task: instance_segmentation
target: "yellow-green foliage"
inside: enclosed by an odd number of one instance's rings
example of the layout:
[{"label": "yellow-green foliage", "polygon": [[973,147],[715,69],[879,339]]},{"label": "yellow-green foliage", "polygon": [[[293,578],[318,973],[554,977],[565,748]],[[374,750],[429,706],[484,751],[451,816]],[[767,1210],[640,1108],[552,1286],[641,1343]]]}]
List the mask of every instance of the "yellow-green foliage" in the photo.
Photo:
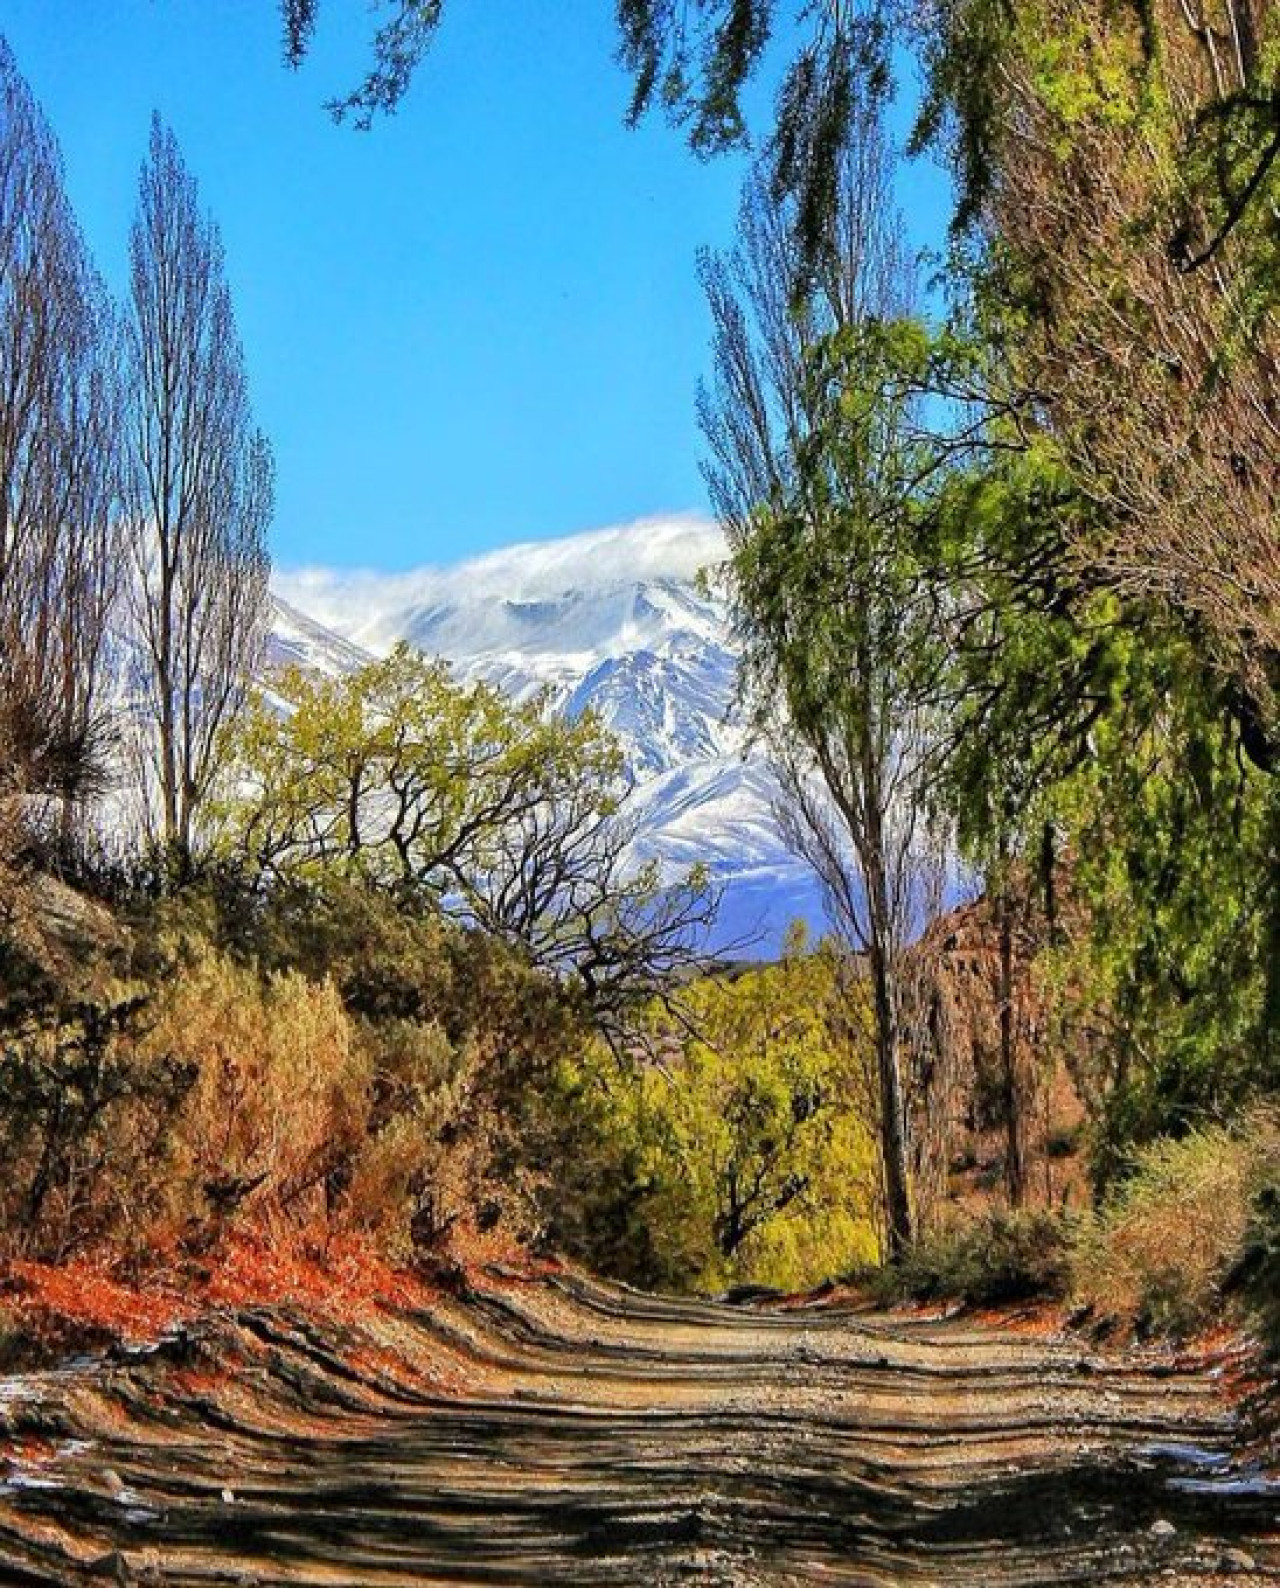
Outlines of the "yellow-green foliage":
[{"label": "yellow-green foliage", "polygon": [[1223,1307],[1222,1283],[1240,1257],[1257,1192],[1280,1155],[1280,1121],[1273,1113],[1256,1112],[1234,1131],[1219,1126],[1197,1131],[1180,1140],[1157,1140],[1139,1154],[1136,1171],[1080,1231],[1074,1262],[1074,1287],[1078,1298],[1106,1316],[1133,1321],[1143,1330],[1183,1333],[1214,1321]]},{"label": "yellow-green foliage", "polygon": [[[1143,57],[1138,37],[1122,30],[1097,33],[1082,18],[1053,32],[1037,31],[1035,21],[1027,27],[1026,45],[1036,87],[1047,107],[1051,108],[1067,129],[1092,117],[1125,125],[1135,117],[1144,86]],[[1062,153],[1069,153],[1069,143],[1064,143]],[[1043,30],[1044,18],[1036,19]]]},{"label": "yellow-green foliage", "polygon": [[250,698],[225,735],[223,787],[209,814],[222,850],[260,868],[279,873],[345,873],[384,883],[414,884],[450,894],[465,884],[462,877],[501,865],[514,828],[540,805],[569,807],[602,821],[614,812],[622,785],[620,749],[591,713],[571,722],[553,713],[545,694],[518,705],[491,684],[456,684],[446,665],[400,645],[388,656],[335,680],[287,669],[273,683],[287,710],[261,692]]},{"label": "yellow-green foliage", "polygon": [[825,951],[734,976],[708,977],[681,992],[679,1020],[660,1008],[652,1011],[645,1051],[624,1062],[600,1045],[564,1071],[565,1093],[587,1139],[579,1165],[582,1182],[565,1188],[587,1203],[576,1238],[585,1255],[639,1282],[708,1290],[746,1281],[795,1290],[813,1284],[875,1256],[875,1154],[866,1120],[858,1113],[860,1062],[837,1018],[837,964]]}]

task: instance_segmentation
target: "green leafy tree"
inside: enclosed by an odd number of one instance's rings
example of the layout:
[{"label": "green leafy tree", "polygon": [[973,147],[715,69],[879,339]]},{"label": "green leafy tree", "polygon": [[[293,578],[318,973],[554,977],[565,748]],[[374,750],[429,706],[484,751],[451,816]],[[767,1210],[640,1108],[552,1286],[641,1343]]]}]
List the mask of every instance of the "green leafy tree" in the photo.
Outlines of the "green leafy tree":
[{"label": "green leafy tree", "polygon": [[734,597],[746,641],[748,677],[784,779],[784,830],[820,876],[842,935],[864,959],[872,993],[889,1249],[899,1252],[913,1236],[902,1023],[905,951],[936,904],[942,861],[928,796],[938,757],[936,593],[927,569],[913,553],[912,522],[922,508],[922,485],[938,461],[929,442],[919,439],[915,395],[899,375],[905,361],[925,346],[917,326],[871,322],[838,332],[808,354],[809,403],[794,485],[759,511],[749,536],[734,547]]},{"label": "green leafy tree", "polygon": [[1098,723],[1095,756],[1059,795],[1074,846],[1073,882],[1088,912],[1088,927],[1064,956],[1068,1019],[1092,1040],[1097,1179],[1103,1184],[1129,1168],[1134,1148],[1162,1134],[1182,1135],[1199,1124],[1233,1118],[1251,1098],[1280,1090],[1276,957],[1277,877],[1280,873],[1280,801],[1275,782],[1241,756],[1238,730],[1219,702],[1203,659],[1176,633],[1154,646],[1150,634],[1131,637],[1123,708]]},{"label": "green leafy tree", "polygon": [[[1022,1205],[1029,1188],[1027,1127],[1037,1081],[1026,1037],[1034,1021],[1031,965],[1051,928],[1054,883],[1063,836],[1055,798],[1064,781],[1089,760],[1095,724],[1115,703],[1119,617],[1115,601],[1086,610],[1064,558],[1071,522],[1089,509],[1042,443],[1001,449],[1011,432],[1006,417],[980,416],[959,466],[950,472],[934,513],[922,524],[921,555],[935,561],[938,588],[945,592],[945,650],[940,695],[947,703],[947,737],[932,795],[948,812],[962,853],[981,878],[996,937],[995,999],[998,1019],[1001,1104],[1006,1133],[1005,1180],[1010,1205]],[[943,390],[956,388],[976,350],[943,336],[935,346],[940,365],[929,377]]]},{"label": "green leafy tree", "polygon": [[617,744],[592,715],[571,721],[554,714],[545,695],[517,705],[489,684],[457,685],[445,666],[401,645],[390,656],[334,681],[291,671],[251,701],[228,734],[221,820],[223,847],[262,877],[343,875],[436,907],[520,947],[538,967],[577,979],[599,1015],[612,1019],[696,956],[715,909],[716,895],[700,872],[668,886],[655,865],[632,866],[628,854],[632,833],[625,809],[628,788]]},{"label": "green leafy tree", "polygon": [[812,1284],[873,1257],[878,1245],[878,1168],[865,1079],[866,1057],[851,1040],[844,1014],[840,956],[826,948],[818,953],[790,952],[779,964],[731,977],[704,977],[682,991],[677,1022],[662,1005],[651,1010],[646,1039],[625,1063],[600,1046],[561,1068],[564,1108],[571,1123],[572,1165],[550,1207],[550,1232],[598,1264],[637,1282],[677,1288],[716,1288],[735,1281],[794,1287]]},{"label": "green leafy tree", "polygon": [[1054,997],[1056,1022],[1094,1119],[1096,1175],[1103,1184],[1124,1170],[1142,1142],[1232,1114],[1250,1097],[1276,1086],[1274,957],[1276,828],[1274,780],[1245,757],[1228,685],[1157,600],[1138,605],[1079,584],[1068,548],[1098,513],[1044,441],[954,472],[925,538],[947,590],[951,741],[937,793],[952,813],[963,849],[982,867],[997,900],[1013,881],[1012,899],[1040,889],[1043,923],[1031,934]]},{"label": "green leafy tree", "polygon": [[701,418],[712,455],[707,478],[730,544],[729,589],[744,650],[744,691],[780,774],[784,794],[777,811],[787,839],[818,875],[842,939],[863,960],[873,992],[881,1150],[890,1248],[896,1252],[910,1241],[913,1224],[902,1023],[904,952],[929,912],[941,871],[926,798],[936,749],[937,609],[929,568],[916,554],[916,528],[946,460],[924,422],[920,381],[931,355],[930,338],[911,313],[915,286],[891,189],[893,151],[877,108],[866,107],[856,148],[839,164],[837,250],[808,275],[789,199],[780,200],[758,179],[747,193],[736,253],[703,266],[715,328],[713,385],[702,397]]}]

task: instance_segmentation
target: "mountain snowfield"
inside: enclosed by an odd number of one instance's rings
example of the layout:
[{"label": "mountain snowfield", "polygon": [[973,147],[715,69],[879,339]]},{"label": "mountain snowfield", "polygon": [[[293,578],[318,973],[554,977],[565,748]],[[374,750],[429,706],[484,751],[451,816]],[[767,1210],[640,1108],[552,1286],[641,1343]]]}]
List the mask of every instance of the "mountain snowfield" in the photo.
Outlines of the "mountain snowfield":
[{"label": "mountain snowfield", "polygon": [[276,608],[267,661],[339,674],[403,641],[448,660],[460,681],[489,680],[519,699],[548,686],[557,707],[573,716],[592,708],[618,737],[635,781],[636,859],[658,858],[669,876],[697,862],[707,863],[725,891],[717,938],[752,955],[775,951],[788,924],[798,916],[821,928],[821,903],[810,872],[785,849],[772,814],[775,785],[767,764],[749,749],[735,703],[737,659],[723,600],[703,587],[698,576],[724,560],[725,547],[717,527],[698,517],[647,520],[550,541],[515,545],[459,564],[394,574],[314,568],[274,573]]}]

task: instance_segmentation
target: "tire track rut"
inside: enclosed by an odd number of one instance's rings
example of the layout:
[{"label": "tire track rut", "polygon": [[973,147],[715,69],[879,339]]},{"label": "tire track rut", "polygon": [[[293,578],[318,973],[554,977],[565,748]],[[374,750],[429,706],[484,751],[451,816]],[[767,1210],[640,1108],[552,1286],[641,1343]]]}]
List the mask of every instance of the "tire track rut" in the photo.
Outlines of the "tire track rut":
[{"label": "tire track rut", "polygon": [[1180,1363],[1150,1353],[1110,1353],[958,1321],[911,1320],[835,1307],[770,1310],[646,1296],[569,1274],[531,1279],[497,1272],[409,1313],[371,1313],[341,1326],[273,1308],[210,1320],[142,1350],[0,1382],[0,1583],[331,1584],[707,1584],[1009,1585],[1280,1582],[1280,1486],[1241,1457],[1238,1417],[1224,1385],[1224,1364]]}]

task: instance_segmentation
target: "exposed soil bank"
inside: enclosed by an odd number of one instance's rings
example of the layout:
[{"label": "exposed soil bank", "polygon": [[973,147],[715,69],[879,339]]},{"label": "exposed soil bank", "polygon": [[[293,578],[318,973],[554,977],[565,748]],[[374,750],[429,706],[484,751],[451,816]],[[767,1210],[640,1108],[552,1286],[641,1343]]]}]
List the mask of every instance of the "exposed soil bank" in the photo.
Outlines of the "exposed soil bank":
[{"label": "exposed soil bank", "polygon": [[530,1279],[491,1273],[460,1297],[422,1292],[410,1306],[367,1308],[354,1325],[319,1322],[275,1305],[178,1326],[161,1345],[0,1381],[0,1583],[110,1581],[203,1584],[627,1583],[968,1585],[1280,1581],[1280,1489],[1243,1456],[1231,1362],[1101,1350],[985,1324],[868,1314],[837,1306],[774,1310],[655,1299],[561,1274]]}]

